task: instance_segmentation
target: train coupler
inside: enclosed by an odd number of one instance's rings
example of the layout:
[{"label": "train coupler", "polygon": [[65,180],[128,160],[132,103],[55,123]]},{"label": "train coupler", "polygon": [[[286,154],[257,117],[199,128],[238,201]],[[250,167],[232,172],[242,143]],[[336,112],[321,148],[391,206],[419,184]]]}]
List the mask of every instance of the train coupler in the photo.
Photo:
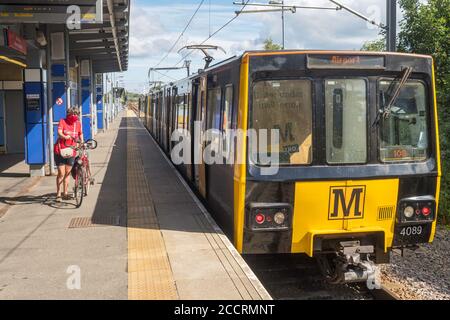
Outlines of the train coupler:
[{"label": "train coupler", "polygon": [[374,246],[362,246],[359,241],[348,241],[344,242],[340,242],[337,249],[333,255],[325,255],[318,257],[319,265],[325,275],[330,283],[335,284],[355,283],[366,282],[369,288],[380,282],[378,280],[379,271],[374,262],[370,260],[370,255],[374,254],[375,250]]},{"label": "train coupler", "polygon": [[361,246],[359,241],[349,241],[347,242],[341,242],[340,245],[339,255],[340,259],[338,259],[340,265],[336,266],[341,269],[342,283],[349,283],[360,282],[375,283],[378,269],[375,264],[375,263],[370,260],[370,255],[374,253],[374,246]]}]

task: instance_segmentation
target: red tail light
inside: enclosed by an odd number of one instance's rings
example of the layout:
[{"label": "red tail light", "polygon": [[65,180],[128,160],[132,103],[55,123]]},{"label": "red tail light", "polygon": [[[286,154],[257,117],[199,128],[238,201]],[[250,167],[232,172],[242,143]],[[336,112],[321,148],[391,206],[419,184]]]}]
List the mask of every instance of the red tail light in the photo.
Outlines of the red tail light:
[{"label": "red tail light", "polygon": [[261,224],[263,224],[265,221],[265,216],[263,214],[259,213],[255,216],[255,219],[256,223]]},{"label": "red tail light", "polygon": [[431,213],[431,209],[428,207],[423,207],[422,210],[422,214],[425,216],[429,216]]}]

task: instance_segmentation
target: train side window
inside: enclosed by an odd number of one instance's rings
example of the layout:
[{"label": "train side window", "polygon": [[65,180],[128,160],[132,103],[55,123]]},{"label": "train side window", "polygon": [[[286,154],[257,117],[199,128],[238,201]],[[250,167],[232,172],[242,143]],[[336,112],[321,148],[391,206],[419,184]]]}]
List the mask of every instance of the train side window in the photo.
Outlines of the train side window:
[{"label": "train side window", "polygon": [[186,109],[185,126],[185,130],[186,128],[189,132],[190,130],[190,125],[191,109],[190,96],[189,94],[185,94],[185,101]]},{"label": "train side window", "polygon": [[[224,98],[224,103],[222,115],[222,128],[221,128],[223,133],[226,134],[229,129],[230,131],[232,124],[233,101],[233,86],[231,85],[227,85],[225,89]],[[230,135],[225,135],[226,142],[225,140],[224,143],[224,151],[227,155],[230,148],[231,141],[230,136]]]},{"label": "train side window", "polygon": [[178,96],[176,97],[177,113],[177,129],[184,129],[184,114],[185,110],[184,97],[182,96]]},{"label": "train side window", "polygon": [[225,89],[225,95],[223,112],[222,117],[222,131],[228,130],[231,129],[232,119],[232,115],[233,91],[233,87],[232,85],[228,85]]},{"label": "train side window", "polygon": [[188,128],[188,106],[187,95],[185,94],[184,93],[182,97],[183,105],[183,128],[186,129]]},{"label": "train side window", "polygon": [[367,162],[367,82],[363,79],[327,79],[325,83],[326,130],[326,140],[327,162],[331,164],[348,164],[363,163]]},{"label": "train side window", "polygon": [[221,88],[216,88],[208,90],[208,94],[207,111],[206,110],[208,120],[207,123],[207,128],[210,129],[219,129],[220,127],[220,121],[221,99]]}]

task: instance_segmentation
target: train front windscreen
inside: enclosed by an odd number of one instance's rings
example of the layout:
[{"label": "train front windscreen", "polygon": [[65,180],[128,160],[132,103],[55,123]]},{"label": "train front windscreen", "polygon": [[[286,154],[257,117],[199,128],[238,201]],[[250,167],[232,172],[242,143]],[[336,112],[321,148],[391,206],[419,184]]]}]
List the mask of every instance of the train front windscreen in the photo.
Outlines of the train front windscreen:
[{"label": "train front windscreen", "polygon": [[[258,81],[253,84],[252,93],[252,103],[250,115],[250,127],[258,132],[263,129],[279,131],[279,144],[273,143],[268,139],[267,152],[279,154],[278,161],[280,166],[304,166],[311,165],[313,161],[313,142],[314,128],[320,125],[313,116],[313,110],[318,100],[325,104],[324,117],[325,155],[326,163],[330,165],[349,165],[366,164],[371,160],[368,151],[370,138],[378,138],[378,163],[422,162],[428,159],[429,153],[430,107],[428,101],[429,94],[426,84],[420,80],[409,79],[401,83],[399,79],[380,77],[376,80],[377,92],[369,92],[369,81],[365,78],[331,77],[320,81],[323,85],[323,98],[314,100],[314,79],[274,79]],[[258,148],[251,148],[257,153],[248,155],[250,162],[255,165],[263,165]],[[377,108],[377,119],[370,119],[369,115],[371,111],[369,106]],[[378,129],[378,137],[369,135],[374,127]],[[376,93],[377,105],[369,104]]]}]

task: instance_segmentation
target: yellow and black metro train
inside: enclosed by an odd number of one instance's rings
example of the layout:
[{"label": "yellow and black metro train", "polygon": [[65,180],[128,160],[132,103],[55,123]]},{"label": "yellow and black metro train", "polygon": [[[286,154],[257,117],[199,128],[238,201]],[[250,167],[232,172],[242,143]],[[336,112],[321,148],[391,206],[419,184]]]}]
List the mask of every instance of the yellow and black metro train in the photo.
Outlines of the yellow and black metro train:
[{"label": "yellow and black metro train", "polygon": [[[186,135],[202,134],[210,128],[220,132],[239,129],[244,133],[251,129],[278,129],[280,138],[277,146],[269,145],[267,150],[278,150],[279,169],[275,175],[262,175],[265,164],[249,145],[248,137],[233,145],[226,141],[221,146],[233,148],[236,164],[212,164],[188,162],[177,167],[203,200],[240,253],[248,254],[303,253],[317,258],[322,269],[332,282],[364,281],[373,274],[374,264],[389,263],[389,253],[392,248],[406,248],[433,241],[435,233],[441,172],[434,70],[432,57],[412,54],[329,51],[266,51],[262,52],[248,52],[203,70],[188,78],[151,91],[140,103],[140,118],[164,151],[169,155],[176,144],[171,139],[171,132],[183,128]],[[206,149],[208,143],[191,139],[189,158]]]}]

